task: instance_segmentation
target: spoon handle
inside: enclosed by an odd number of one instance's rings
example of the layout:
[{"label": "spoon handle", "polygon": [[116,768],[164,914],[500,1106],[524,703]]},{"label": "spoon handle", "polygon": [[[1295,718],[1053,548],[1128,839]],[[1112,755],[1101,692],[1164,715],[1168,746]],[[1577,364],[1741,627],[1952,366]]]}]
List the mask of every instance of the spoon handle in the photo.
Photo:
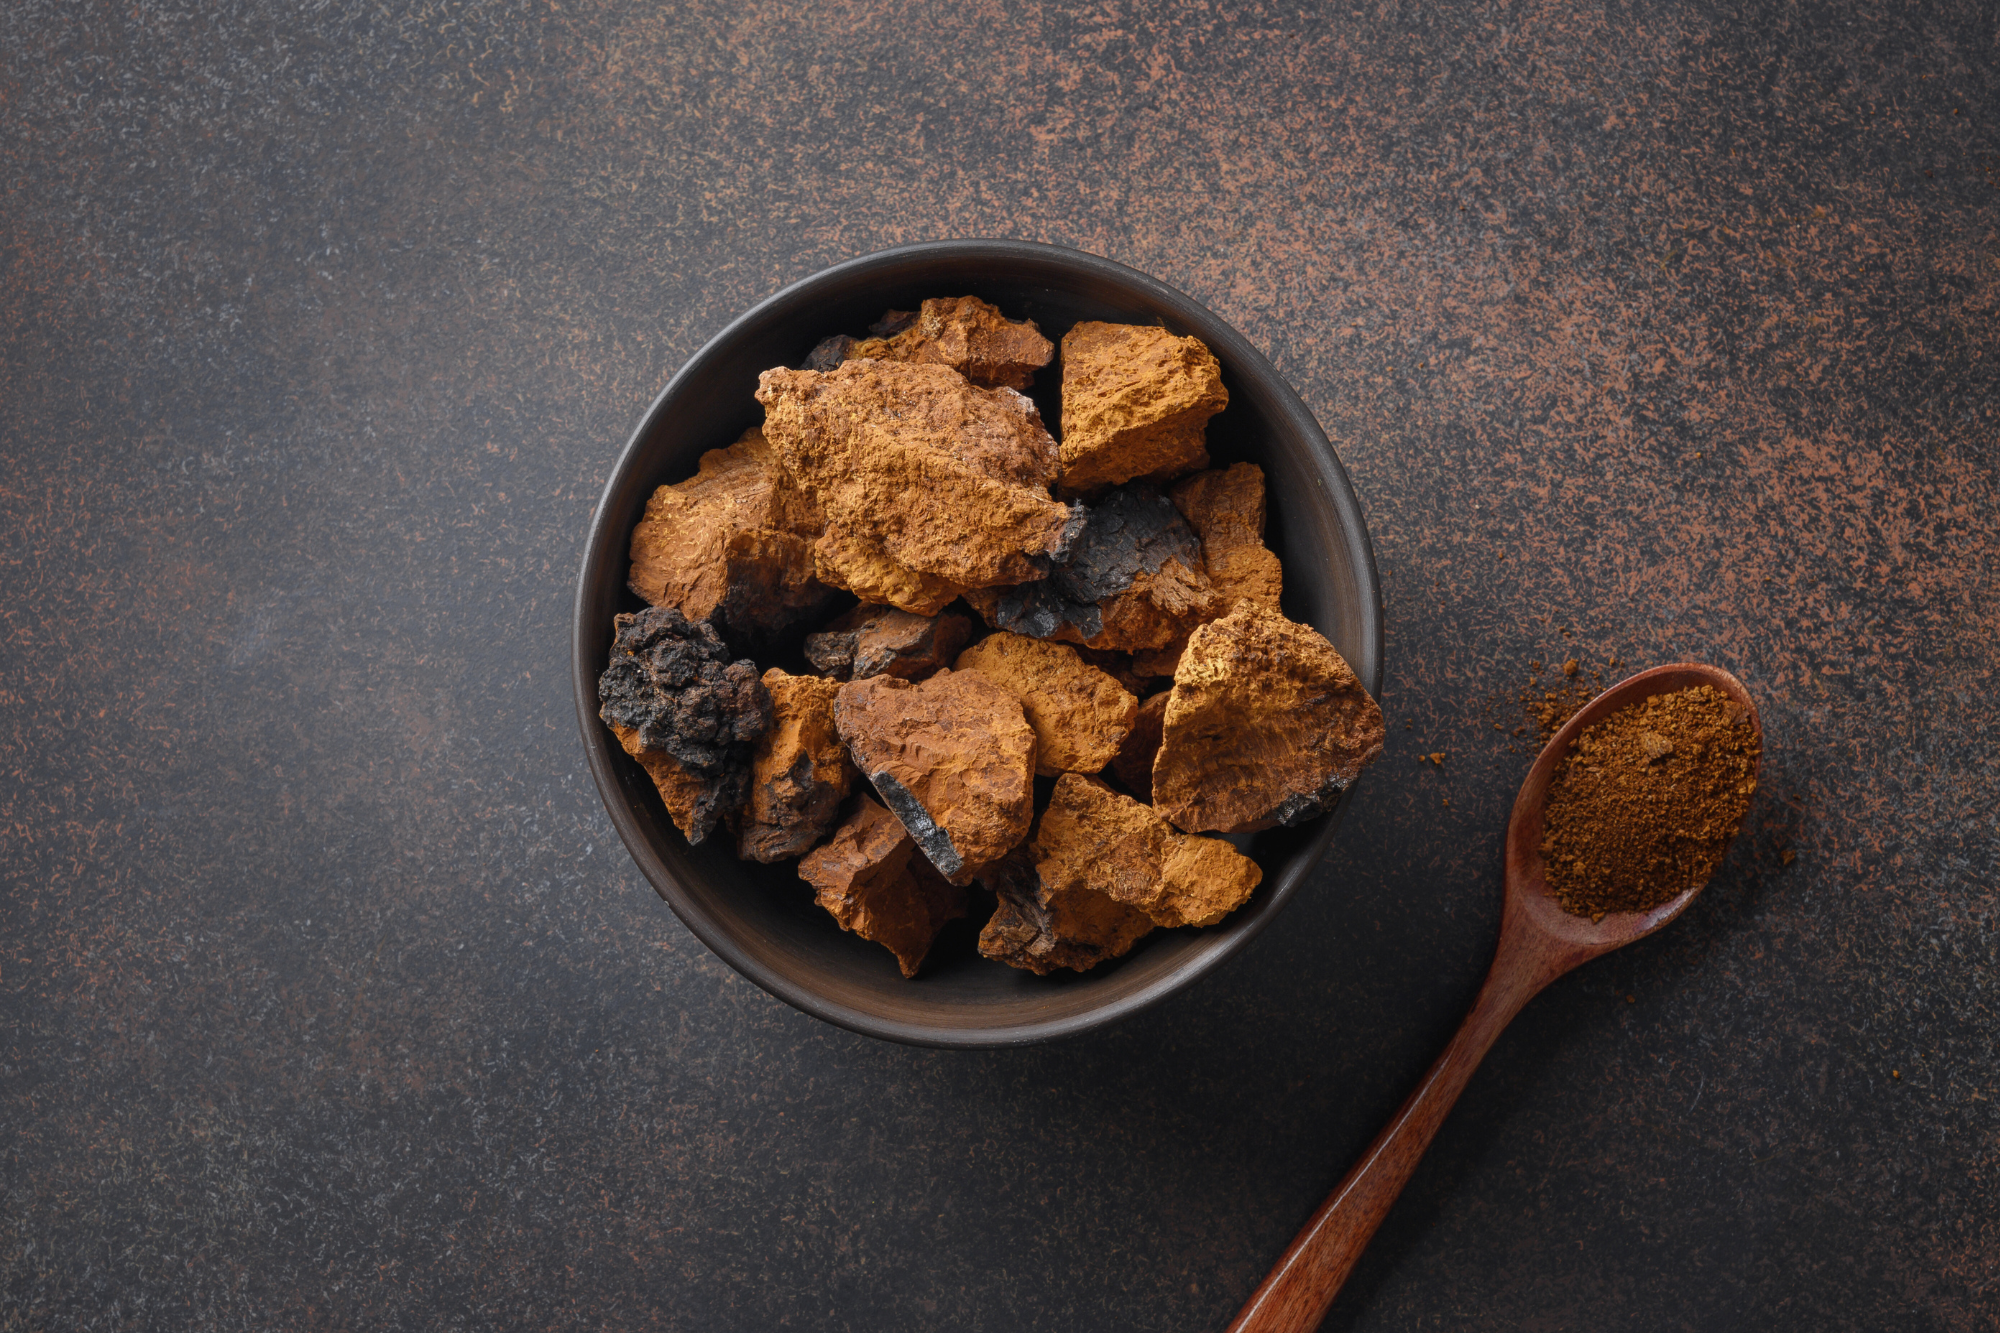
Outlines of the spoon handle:
[{"label": "spoon handle", "polygon": [[1477,999],[1449,1044],[1402,1106],[1303,1228],[1230,1325],[1227,1333],[1308,1333],[1317,1328],[1364,1249],[1387,1214],[1486,1052],[1527,1001],[1566,967],[1547,968],[1531,949],[1509,948],[1516,940],[1504,927],[1501,947]]}]

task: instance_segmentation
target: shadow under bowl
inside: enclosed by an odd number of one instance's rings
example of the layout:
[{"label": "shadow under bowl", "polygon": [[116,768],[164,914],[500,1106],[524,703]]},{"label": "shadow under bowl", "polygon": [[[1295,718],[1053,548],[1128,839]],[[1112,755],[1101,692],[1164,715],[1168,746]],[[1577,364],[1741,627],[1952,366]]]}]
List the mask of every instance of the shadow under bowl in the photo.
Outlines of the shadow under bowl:
[{"label": "shadow under bowl", "polygon": [[[702,452],[728,445],[763,416],[753,396],[761,370],[799,365],[821,337],[862,332],[887,309],[914,309],[927,297],[975,294],[1015,319],[1032,319],[1054,341],[1080,320],[1159,325],[1200,338],[1219,359],[1231,402],[1207,427],[1213,467],[1248,459],[1264,468],[1268,498],[1267,542],[1284,563],[1284,613],[1325,633],[1377,699],[1383,674],[1380,588],[1365,520],[1347,476],[1312,414],[1266,359],[1228,324],[1188,297],[1139,272],[1079,251],[1016,241],[944,241],[895,248],[833,266],[780,291],[729,325],[685,364],[648,409],[614,467],[592,518],[574,611],[573,688],[590,770],[619,834],[645,876],[692,932],[747,979],[805,1012],[860,1033],[902,1042],[945,1047],[1013,1046],[1074,1035],[1115,1022],[1185,987],[1241,949],[1276,916],[1322,859],[1348,797],[1318,820],[1254,835],[1247,847],[1266,873],[1252,900],[1217,927],[1155,932],[1125,958],[1086,973],[1040,977],[980,958],[970,944],[979,922],[949,927],[917,980],[904,980],[887,950],[837,928],[789,863],[767,866],[737,860],[726,833],[691,848],[675,828],[648,778],[598,719],[596,685],[613,639],[613,616],[643,606],[626,588],[628,538],[654,488],[692,476]],[[1059,369],[1051,367],[1033,393],[1051,427],[1057,424]]]}]

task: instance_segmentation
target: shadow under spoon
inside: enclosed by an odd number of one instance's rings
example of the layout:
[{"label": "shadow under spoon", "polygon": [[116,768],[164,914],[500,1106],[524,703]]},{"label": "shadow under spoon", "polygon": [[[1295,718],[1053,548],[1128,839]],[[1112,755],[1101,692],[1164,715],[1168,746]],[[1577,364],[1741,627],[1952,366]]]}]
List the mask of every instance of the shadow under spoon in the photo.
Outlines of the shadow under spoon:
[{"label": "shadow under spoon", "polygon": [[1527,775],[1513,807],[1505,845],[1505,894],[1499,943],[1483,987],[1454,1037],[1401,1107],[1304,1227],[1230,1325],[1228,1333],[1308,1333],[1318,1325],[1485,1054],[1512,1018],[1549,983],[1581,964],[1646,936],[1680,916],[1701,890],[1699,884],[1648,912],[1606,914],[1599,922],[1565,912],[1548,888],[1541,850],[1545,801],[1556,770],[1580,731],[1643,698],[1709,685],[1743,709],[1761,747],[1762,735],[1754,704],[1739,679],[1724,670],[1706,665],[1674,664],[1643,671],[1606,690],[1568,721],[1545,746]]}]

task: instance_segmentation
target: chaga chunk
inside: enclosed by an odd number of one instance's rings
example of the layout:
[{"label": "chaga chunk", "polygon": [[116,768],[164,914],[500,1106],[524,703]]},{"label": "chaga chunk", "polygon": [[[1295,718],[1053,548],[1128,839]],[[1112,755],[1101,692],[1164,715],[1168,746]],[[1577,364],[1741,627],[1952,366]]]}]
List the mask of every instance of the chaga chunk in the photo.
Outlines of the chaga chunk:
[{"label": "chaga chunk", "polygon": [[774,705],[774,724],[758,742],[752,756],[750,785],[738,832],[738,855],[743,859],[768,863],[803,855],[818,843],[835,821],[842,803],[856,783],[857,775],[833,722],[833,705],[840,683],[813,676],[794,676],[773,667],[761,676]]},{"label": "chaga chunk", "polygon": [[1138,703],[1132,694],[1105,673],[1083,662],[1074,648],[1000,631],[961,653],[954,664],[956,671],[974,671],[1016,695],[1036,736],[1036,773],[1044,777],[1066,772],[1097,773],[1110,763],[1134,723]]},{"label": "chaga chunk", "polygon": [[1032,321],[1009,321],[997,308],[975,297],[926,299],[918,312],[899,325],[892,317],[908,312],[891,312],[872,331],[889,328],[891,333],[866,340],[849,340],[841,352],[843,357],[941,365],[957,371],[973,384],[991,388],[1027,389],[1035,371],[1049,364],[1055,348]]},{"label": "chaga chunk", "polygon": [[1053,902],[1068,895],[1099,894],[1144,913],[1155,926],[1213,925],[1248,899],[1261,877],[1261,869],[1224,840],[1183,835],[1150,807],[1080,775],[1068,774],[1058,779],[1049,805],[1040,818],[1032,847],[1045,898]]},{"label": "chaga chunk", "polygon": [[983,864],[1003,855],[1025,839],[1032,821],[1035,739],[1017,697],[974,672],[944,670],[917,684],[883,675],[842,684],[835,702],[835,723],[857,766],[937,868],[948,877],[963,883]]},{"label": "chaga chunk", "polygon": [[943,924],[966,914],[968,894],[964,888],[947,883],[917,851],[903,824],[881,805],[863,795],[852,814],[823,845],[804,857],[799,866],[800,877],[816,889],[816,900],[843,928],[891,950],[905,979],[915,976]]},{"label": "chaga chunk", "polygon": [[1202,541],[1206,572],[1224,611],[1245,598],[1271,611],[1278,611],[1283,572],[1277,556],[1263,542],[1266,512],[1264,474],[1257,465],[1241,461],[1225,469],[1200,472],[1177,483],[1170,492],[1171,500]]},{"label": "chaga chunk", "polygon": [[[1204,620],[1225,615],[1238,601],[1246,599],[1277,612],[1283,583],[1279,558],[1262,544],[1265,513],[1263,472],[1254,464],[1238,463],[1225,470],[1199,472],[1176,485],[1170,493],[1173,503],[1200,537],[1203,553],[1203,567],[1214,594]],[[1189,624],[1166,646],[1134,652],[1133,671],[1149,676],[1172,676],[1176,671],[1194,625]]]},{"label": "chaga chunk", "polygon": [[1171,691],[1162,691],[1145,699],[1138,707],[1133,726],[1110,765],[1117,777],[1143,801],[1152,802],[1152,766],[1161,742],[1165,710]]},{"label": "chaga chunk", "polygon": [[997,907],[980,934],[978,948],[982,956],[1043,976],[1060,969],[1083,971],[1126,953],[1154,927],[1147,914],[1094,891],[1047,894],[1035,866],[1034,853],[1024,846],[984,869],[979,881],[996,894]]},{"label": "chaga chunk", "polygon": [[609,663],[599,680],[600,717],[651,774],[676,825],[692,845],[703,841],[722,817],[740,807],[747,793],[753,749],[773,721],[773,704],[751,660],[733,661],[714,626],[689,620],[675,607],[657,607],[615,617],[616,635]]},{"label": "chaga chunk", "polygon": [[1174,644],[1193,626],[1219,613],[1215,595],[1204,572],[1200,541],[1170,500],[1148,485],[1115,488],[1086,510],[1080,530],[1047,578],[1012,588],[975,591],[967,597],[993,628],[1105,649],[1138,653]]},{"label": "chaga chunk", "polygon": [[783,468],[816,507],[824,524],[814,550],[817,577],[873,603],[886,603],[919,615],[932,615],[966,590],[1039,580],[1075,537],[1080,516],[1049,496],[1058,454],[1031,401],[1011,389],[978,389],[948,367],[850,359],[826,373],[775,369],[763,372],[756,397],[766,408],[765,434]]},{"label": "chaga chunk", "polygon": [[1087,322],[1076,324],[1062,339],[1062,494],[1084,494],[1137,479],[1164,482],[1208,464],[1204,440],[1206,421],[1225,408],[1228,400],[1217,360],[1197,338],[1176,336],[1159,327]]},{"label": "chaga chunk", "polygon": [[822,631],[806,636],[804,654],[816,670],[835,680],[859,679],[877,675],[890,675],[915,681],[947,665],[971,638],[972,622],[962,614],[948,613],[925,617],[887,606],[859,606],[833,621]]},{"label": "chaga chunk", "polygon": [[1159,811],[1184,831],[1240,832],[1300,822],[1327,809],[1382,750],[1385,733],[1381,711],[1336,649],[1319,633],[1245,599],[1227,616],[1195,629],[1176,674],[1153,771],[1153,801]]},{"label": "chaga chunk", "polygon": [[675,607],[692,621],[709,621],[738,641],[761,644],[822,613],[835,593],[816,578],[812,546],[820,525],[813,508],[779,468],[762,433],[753,428],[729,448],[705,452],[693,479],[656,489],[631,537],[629,587],[650,605]]}]

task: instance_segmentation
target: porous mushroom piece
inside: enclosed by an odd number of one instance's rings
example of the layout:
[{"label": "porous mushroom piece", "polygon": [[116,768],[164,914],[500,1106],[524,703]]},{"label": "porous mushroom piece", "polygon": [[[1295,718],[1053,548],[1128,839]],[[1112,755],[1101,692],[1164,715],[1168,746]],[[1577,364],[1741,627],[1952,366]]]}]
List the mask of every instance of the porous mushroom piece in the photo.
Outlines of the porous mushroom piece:
[{"label": "porous mushroom piece", "polygon": [[795,676],[773,667],[760,678],[773,703],[774,723],[758,741],[752,756],[750,782],[738,832],[738,855],[743,859],[766,863],[802,856],[818,843],[838,817],[841,805],[856,783],[857,774],[834,725],[833,705],[840,683],[814,676]]},{"label": "porous mushroom piece", "polygon": [[731,446],[703,453],[695,477],[655,489],[631,535],[628,587],[650,605],[674,607],[692,621],[709,621],[737,642],[762,645],[823,613],[836,593],[816,578],[812,544],[821,529],[816,511],[777,464],[762,432],[753,427]]},{"label": "porous mushroom piece", "polygon": [[979,882],[996,894],[996,908],[979,935],[978,950],[984,957],[1044,976],[1060,969],[1084,971],[1124,954],[1154,928],[1152,920],[1143,912],[1094,891],[1045,893],[1030,849],[1023,847],[982,870]]},{"label": "porous mushroom piece", "polygon": [[780,368],[763,372],[756,395],[767,411],[763,431],[780,463],[824,520],[814,561],[820,580],[850,590],[867,603],[888,604],[919,615],[932,615],[969,588],[1003,586],[1040,579],[1073,539],[1081,517],[1048,495],[1057,465],[1057,450],[1030,400],[1011,389],[979,389],[945,366],[851,359],[824,373]]},{"label": "porous mushroom piece", "polygon": [[1062,493],[1085,494],[1140,478],[1161,483],[1208,464],[1204,429],[1208,420],[1228,405],[1217,358],[1196,338],[1177,336],[1162,328],[1088,321],[1075,325],[1062,339]]},{"label": "porous mushroom piece", "polygon": [[1153,805],[1185,831],[1241,832],[1303,821],[1325,810],[1382,750],[1385,735],[1381,711],[1337,650],[1316,631],[1244,599],[1229,615],[1197,628],[1189,638],[1163,718],[1162,739],[1153,767]]},{"label": "porous mushroom piece", "polygon": [[1037,826],[1032,846],[1045,902],[1093,892],[1145,913],[1155,926],[1214,925],[1247,900],[1262,877],[1259,866],[1224,840],[1182,834],[1150,807],[1087,777],[1068,773],[1059,779]]},{"label": "porous mushroom piece", "polygon": [[963,884],[986,862],[998,859],[1025,839],[1032,823],[1035,738],[1016,696],[975,672],[944,670],[919,683],[881,675],[842,684],[835,701],[835,723],[857,766],[941,873]]},{"label": "porous mushroom piece", "polygon": [[827,842],[804,857],[799,866],[800,876],[816,890],[816,902],[833,916],[842,928],[888,948],[895,956],[904,978],[914,977],[941,928],[950,920],[966,915],[968,891],[945,881],[920,854],[902,823],[881,805],[863,795],[850,816],[832,833]]},{"label": "porous mushroom piece", "polygon": [[773,721],[772,701],[751,660],[733,661],[713,625],[690,621],[675,608],[655,607],[615,617],[616,635],[607,667],[599,679],[600,717],[652,777],[674,822],[691,844],[700,844],[747,796],[753,748]]},{"label": "porous mushroom piece", "polygon": [[1100,649],[1139,653],[1176,644],[1192,627],[1221,612],[1205,573],[1199,539],[1168,498],[1149,485],[1136,484],[1111,490],[1086,508],[1077,534],[1046,579],[1011,588],[975,590],[967,598],[993,628]]},{"label": "porous mushroom piece", "polygon": [[[1225,613],[1244,598],[1278,612],[1282,588],[1282,570],[1278,557],[1264,546],[1265,496],[1263,472],[1255,464],[1237,463],[1226,469],[1199,472],[1174,485],[1169,498],[1201,540],[1203,570],[1214,593],[1207,617],[1213,619]],[[1176,672],[1192,623],[1166,646],[1135,652],[1133,670],[1147,675],[1170,676]]]},{"label": "porous mushroom piece", "polygon": [[[822,363],[832,357],[897,361],[950,367],[976,386],[1028,389],[1035,371],[1050,364],[1055,348],[1033,321],[1010,321],[995,307],[973,296],[926,299],[916,313],[892,312],[876,327],[891,329],[890,335],[863,339],[827,339],[813,353]],[[906,324],[894,319],[899,314],[907,319]],[[810,369],[827,368],[808,362]]]},{"label": "porous mushroom piece", "polygon": [[1266,494],[1264,473],[1256,464],[1241,461],[1225,469],[1202,471],[1184,479],[1171,488],[1170,499],[1202,541],[1205,571],[1224,610],[1246,598],[1271,611],[1279,610],[1283,570],[1277,556],[1264,545]]},{"label": "porous mushroom piece", "polygon": [[1132,694],[1107,674],[1084,662],[1072,647],[1000,631],[960,653],[953,667],[959,671],[974,671],[1017,696],[1036,739],[1036,773],[1044,777],[1066,772],[1097,773],[1111,762],[1134,723],[1139,705]]},{"label": "porous mushroom piece", "polygon": [[835,680],[859,679],[874,675],[890,675],[918,680],[947,665],[972,637],[972,621],[957,612],[922,617],[890,606],[858,606],[805,639],[804,654],[816,670]]}]

